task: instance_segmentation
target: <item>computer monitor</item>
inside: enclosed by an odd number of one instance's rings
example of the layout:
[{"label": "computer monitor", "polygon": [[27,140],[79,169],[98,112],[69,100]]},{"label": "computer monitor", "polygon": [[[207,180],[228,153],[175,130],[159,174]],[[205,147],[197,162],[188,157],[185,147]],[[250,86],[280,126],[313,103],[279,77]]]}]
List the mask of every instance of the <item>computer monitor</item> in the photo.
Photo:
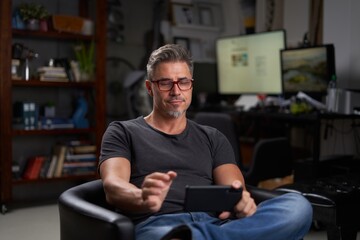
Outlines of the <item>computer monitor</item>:
[{"label": "computer monitor", "polygon": [[280,56],[280,50],[286,48],[286,37],[284,29],[274,31],[235,36],[216,39],[216,54],[218,70],[218,86],[220,94],[238,95],[247,94],[262,94],[277,95],[282,94],[281,61]]},{"label": "computer monitor", "polygon": [[194,93],[198,93],[215,94],[218,92],[217,81],[217,68],[216,63],[210,62],[194,62],[194,70],[193,74],[194,82],[194,90],[193,88]]},{"label": "computer monitor", "polygon": [[194,82],[193,93],[193,97],[192,104],[195,106],[201,105],[200,101],[205,101],[209,104],[216,104],[220,101],[218,93],[217,78],[217,67],[216,63],[212,62],[194,62],[194,70],[193,74]]},{"label": "computer monitor", "polygon": [[301,91],[315,97],[326,94],[328,84],[331,79],[336,76],[335,65],[335,52],[333,44],[327,44],[319,46],[289,49],[283,50],[281,52],[281,64],[282,68],[283,90],[285,95],[294,95]]}]

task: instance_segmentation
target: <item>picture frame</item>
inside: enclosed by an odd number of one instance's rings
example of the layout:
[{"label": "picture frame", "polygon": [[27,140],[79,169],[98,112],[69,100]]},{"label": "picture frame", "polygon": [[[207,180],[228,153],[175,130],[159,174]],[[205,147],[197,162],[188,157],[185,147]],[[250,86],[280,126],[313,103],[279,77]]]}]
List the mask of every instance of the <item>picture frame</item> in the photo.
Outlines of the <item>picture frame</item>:
[{"label": "picture frame", "polygon": [[190,4],[174,3],[172,5],[172,20],[175,25],[189,25],[194,24],[196,15],[195,13],[195,9],[194,5]]},{"label": "picture frame", "polygon": [[223,28],[223,20],[222,22],[223,17],[221,4],[216,3],[212,3],[201,1],[195,3],[198,19],[198,24],[201,26],[205,27],[209,27],[221,29]]},{"label": "picture frame", "polygon": [[214,26],[215,24],[214,18],[214,14],[211,8],[207,6],[199,6],[199,11],[198,9],[199,15],[199,21],[200,25],[207,26]]},{"label": "picture frame", "polygon": [[189,38],[181,37],[174,37],[173,40],[174,43],[177,44],[181,45],[187,49],[190,50],[190,40]]}]

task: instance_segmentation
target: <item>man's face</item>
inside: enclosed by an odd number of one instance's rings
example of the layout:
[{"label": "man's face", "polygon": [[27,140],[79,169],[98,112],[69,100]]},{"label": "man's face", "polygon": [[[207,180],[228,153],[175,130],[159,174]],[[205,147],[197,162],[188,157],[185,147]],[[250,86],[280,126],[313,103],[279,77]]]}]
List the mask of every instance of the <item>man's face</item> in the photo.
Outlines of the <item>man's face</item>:
[{"label": "man's face", "polygon": [[153,79],[148,79],[154,82],[146,81],[146,85],[148,90],[153,97],[154,111],[155,111],[161,114],[168,114],[166,116],[179,117],[185,113],[189,106],[191,102],[192,98],[192,88],[187,90],[181,90],[177,84],[174,84],[170,91],[162,91],[159,89],[157,81],[167,81],[171,80],[173,82],[183,81],[187,79],[192,79],[192,76],[188,66],[185,62],[166,62],[158,65],[155,70],[153,75]]}]

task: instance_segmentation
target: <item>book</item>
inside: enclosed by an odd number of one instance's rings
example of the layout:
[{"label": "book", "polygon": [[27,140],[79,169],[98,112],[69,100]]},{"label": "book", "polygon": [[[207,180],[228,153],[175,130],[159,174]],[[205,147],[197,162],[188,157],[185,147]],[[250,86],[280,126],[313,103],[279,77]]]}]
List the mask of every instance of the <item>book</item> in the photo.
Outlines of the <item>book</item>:
[{"label": "book", "polygon": [[52,178],[54,175],[57,164],[57,155],[55,154],[54,153],[51,157],[50,165],[46,174],[46,178]]},{"label": "book", "polygon": [[36,157],[31,157],[28,161],[23,177],[25,179],[35,179],[39,178],[40,172],[43,164],[45,160],[45,157],[43,156],[34,156]]},{"label": "book", "polygon": [[41,178],[46,178],[46,176],[48,169],[50,166],[51,158],[49,156],[45,156],[44,159],[44,161],[41,168],[39,176]]},{"label": "book", "polygon": [[96,147],[95,145],[79,145],[77,146],[70,146],[69,149],[69,153],[74,154],[81,154],[92,153],[96,153],[97,148]]},{"label": "book", "polygon": [[13,108],[13,128],[18,129],[33,130],[37,128],[38,120],[38,113],[36,103],[32,102],[26,102],[18,101],[14,103]]},{"label": "book", "polygon": [[65,157],[66,161],[96,161],[97,157],[96,154],[91,154],[93,153],[87,154],[71,154],[68,152]]},{"label": "book", "polygon": [[46,73],[48,72],[53,73],[51,72],[57,73],[61,72],[59,73],[65,72],[65,68],[63,67],[57,66],[59,67],[53,66],[42,66],[37,69],[38,72],[42,72]]},{"label": "book", "polygon": [[66,150],[66,146],[64,145],[59,145],[54,148],[56,148],[55,153],[57,157],[57,163],[56,168],[54,173],[54,177],[61,177],[62,175],[63,165],[65,160]]}]

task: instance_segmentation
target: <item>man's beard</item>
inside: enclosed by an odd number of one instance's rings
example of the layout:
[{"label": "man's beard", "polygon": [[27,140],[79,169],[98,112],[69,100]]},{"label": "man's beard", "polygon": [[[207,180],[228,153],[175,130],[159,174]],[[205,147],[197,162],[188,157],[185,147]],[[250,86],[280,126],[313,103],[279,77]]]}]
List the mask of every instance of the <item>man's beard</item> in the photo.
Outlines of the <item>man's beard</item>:
[{"label": "man's beard", "polygon": [[168,113],[167,111],[168,115],[172,116],[170,117],[178,118],[186,111],[168,111]]}]

